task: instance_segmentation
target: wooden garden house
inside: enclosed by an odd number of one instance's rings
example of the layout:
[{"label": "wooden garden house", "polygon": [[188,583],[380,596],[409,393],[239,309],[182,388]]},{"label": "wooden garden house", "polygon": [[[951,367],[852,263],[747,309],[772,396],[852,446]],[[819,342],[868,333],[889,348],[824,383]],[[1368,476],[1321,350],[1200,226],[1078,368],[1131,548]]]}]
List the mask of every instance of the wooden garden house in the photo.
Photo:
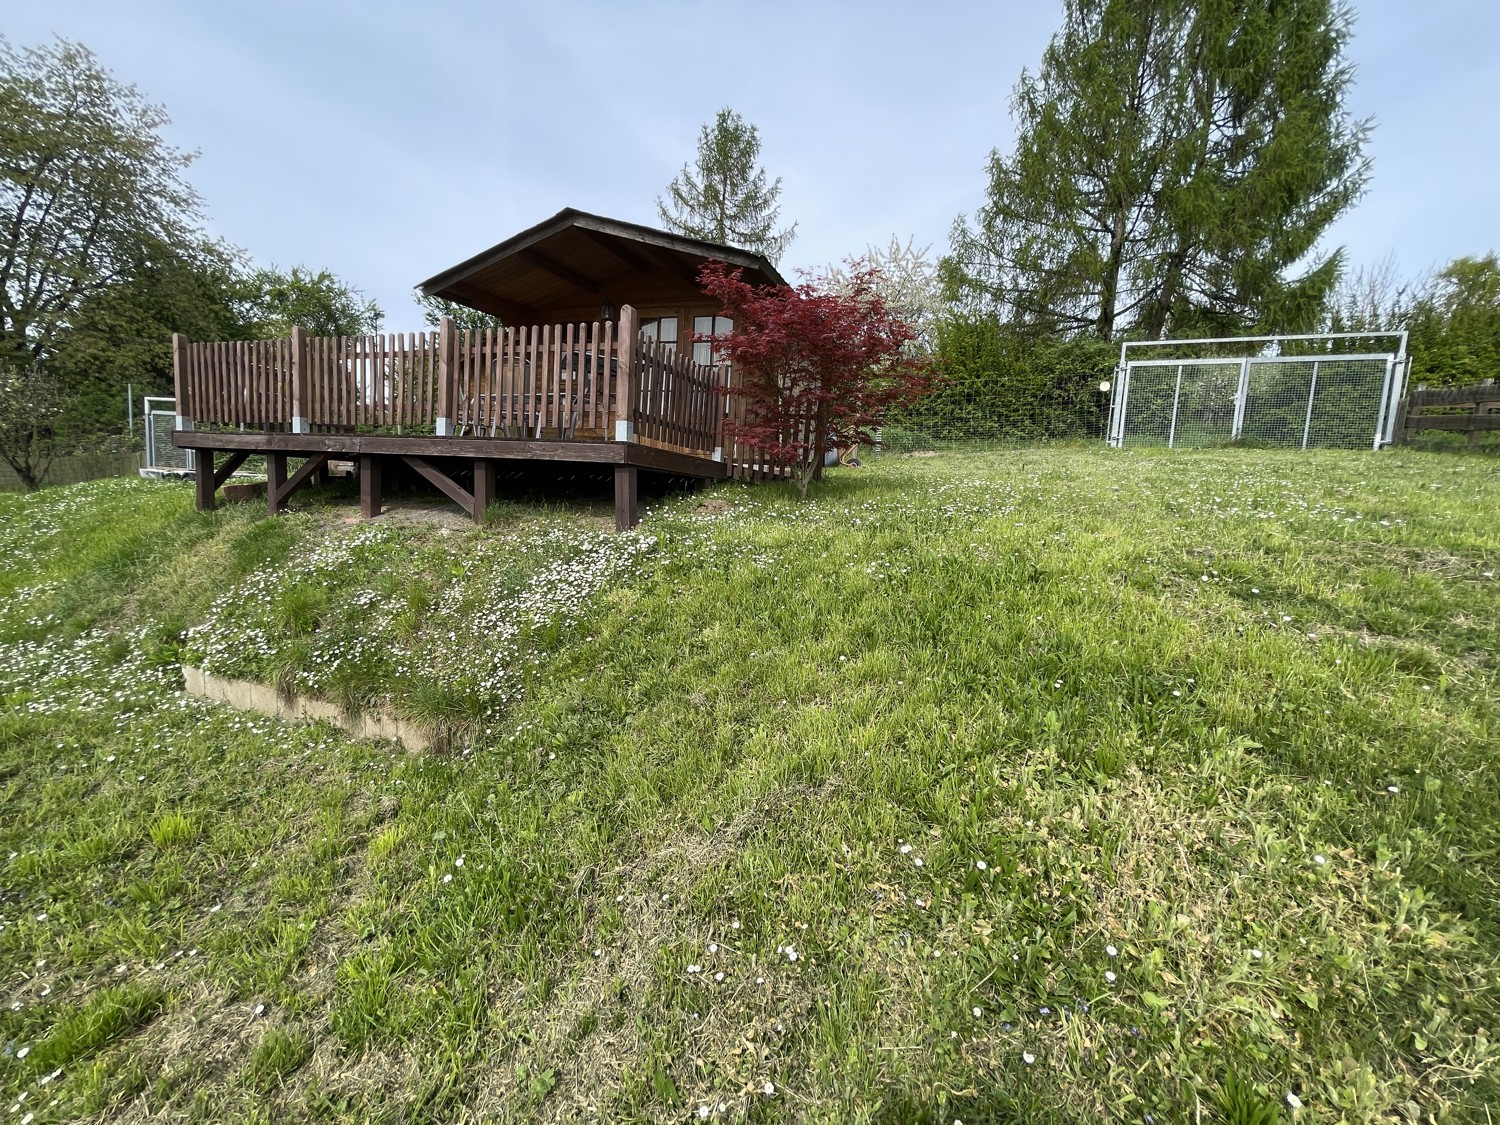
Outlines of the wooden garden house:
[{"label": "wooden garden house", "polygon": [[356,461],[365,516],[380,512],[383,469],[399,460],[479,518],[495,494],[498,465],[518,461],[614,467],[616,526],[633,526],[640,472],[712,479],[764,472],[724,439],[723,422],[737,402],[721,393],[731,374],[697,336],[729,331],[719,306],[698,287],[698,268],[714,259],[740,269],[752,284],[785,284],[773,265],[758,254],[568,209],[422,282],[421,291],[501,318],[504,329],[461,329],[447,319],[437,331],[358,337],[311,337],[299,329],[279,340],[220,342],[173,341],[178,423],[173,442],[196,452],[197,505],[212,508],[218,486],[252,453],[266,456],[271,511],[335,459]]}]

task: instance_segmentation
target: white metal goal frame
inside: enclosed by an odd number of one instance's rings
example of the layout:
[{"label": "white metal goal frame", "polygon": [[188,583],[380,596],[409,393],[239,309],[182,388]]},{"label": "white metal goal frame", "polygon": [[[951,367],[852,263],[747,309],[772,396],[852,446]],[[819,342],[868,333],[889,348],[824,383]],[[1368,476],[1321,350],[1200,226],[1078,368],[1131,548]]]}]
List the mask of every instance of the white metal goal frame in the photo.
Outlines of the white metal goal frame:
[{"label": "white metal goal frame", "polygon": [[[1156,445],[1171,448],[1239,443],[1296,448],[1381,448],[1391,444],[1409,365],[1406,331],[1383,333],[1353,332],[1124,342],[1111,392],[1106,440],[1110,446]],[[1136,349],[1168,349],[1184,353],[1164,358],[1133,358]],[[1388,351],[1367,350],[1383,340],[1396,344]]]},{"label": "white metal goal frame", "polygon": [[179,448],[172,444],[171,435],[177,423],[174,398],[162,396],[145,396],[142,413],[146,453],[145,472],[152,475],[192,470],[195,466],[194,451]]}]

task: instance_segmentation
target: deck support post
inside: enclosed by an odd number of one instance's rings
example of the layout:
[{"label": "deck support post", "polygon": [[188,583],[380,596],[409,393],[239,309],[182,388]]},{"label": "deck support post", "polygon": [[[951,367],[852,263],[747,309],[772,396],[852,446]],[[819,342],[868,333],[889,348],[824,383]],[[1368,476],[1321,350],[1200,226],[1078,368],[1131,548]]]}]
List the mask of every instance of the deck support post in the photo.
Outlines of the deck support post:
[{"label": "deck support post", "polygon": [[285,506],[284,497],[287,490],[287,454],[271,452],[266,454],[268,515],[274,516]]},{"label": "deck support post", "polygon": [[497,475],[497,464],[494,460],[486,458],[475,458],[474,465],[473,520],[482,525],[486,509],[496,499]]},{"label": "deck support post", "polygon": [[212,449],[196,450],[197,455],[194,460],[195,499],[197,509],[201,511],[214,510],[216,506],[216,492],[250,456],[250,450],[232,451],[223,464],[216,468],[214,463],[215,455]]},{"label": "deck support post", "polygon": [[378,456],[370,454],[359,454],[359,469],[362,516],[368,520],[379,515],[382,509],[382,493],[381,464]]},{"label": "deck support post", "polygon": [[217,484],[215,479],[214,458],[213,450],[198,450],[195,459],[195,506],[198,511],[210,511],[216,509],[216,498]]},{"label": "deck support post", "polygon": [[615,521],[617,531],[624,531],[636,526],[639,520],[638,511],[638,468],[633,465],[617,465],[614,470],[615,478]]}]

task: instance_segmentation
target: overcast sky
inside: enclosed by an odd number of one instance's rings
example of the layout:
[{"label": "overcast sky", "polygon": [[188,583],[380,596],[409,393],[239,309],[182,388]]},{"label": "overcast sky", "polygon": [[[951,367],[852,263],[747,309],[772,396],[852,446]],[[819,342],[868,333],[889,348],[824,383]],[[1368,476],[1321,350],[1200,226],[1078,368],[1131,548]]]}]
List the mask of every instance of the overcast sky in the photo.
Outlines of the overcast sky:
[{"label": "overcast sky", "polygon": [[[379,301],[392,331],[421,325],[409,291],[418,282],[567,206],[655,225],[654,199],[695,151],[698,129],[729,104],[760,129],[764,167],[783,180],[782,217],[800,224],[782,271],[823,266],[898,235],[943,251],[954,217],[982,203],[986,154],[1014,140],[1007,100],[1022,67],[1034,68],[1061,12],[1054,0],[930,1],[920,5],[871,0],[761,0],[757,3],[571,2],[530,3],[236,0],[53,0],[20,5],[12,0],[0,28],[17,45],[37,44],[57,34],[86,44],[114,74],[169,110],[171,142],[200,154],[188,176],[205,201],[211,229],[264,264],[329,268]],[[1354,114],[1376,119],[1369,195],[1334,228],[1329,246],[1346,245],[1356,266],[1394,254],[1404,274],[1500,246],[1495,215],[1500,196],[1500,2],[1493,0],[1363,0],[1352,45]]]}]

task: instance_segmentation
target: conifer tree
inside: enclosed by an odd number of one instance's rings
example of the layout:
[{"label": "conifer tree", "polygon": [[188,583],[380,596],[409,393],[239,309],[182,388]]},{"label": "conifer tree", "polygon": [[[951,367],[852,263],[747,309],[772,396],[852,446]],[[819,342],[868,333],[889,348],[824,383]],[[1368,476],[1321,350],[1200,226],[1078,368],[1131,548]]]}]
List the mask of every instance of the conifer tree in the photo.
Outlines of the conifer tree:
[{"label": "conifer tree", "polygon": [[1188,332],[1230,332],[1258,325],[1287,330],[1315,323],[1338,276],[1341,252],[1319,255],[1317,243],[1332,221],[1360,196],[1369,167],[1362,153],[1369,126],[1351,119],[1344,102],[1352,72],[1343,57],[1352,16],[1337,0],[1246,0],[1236,4],[1165,0],[1065,0],[1064,20],[1035,75],[1023,74],[1013,101],[1019,136],[1012,154],[991,153],[989,196],[972,227],[960,216],[944,274],[950,293],[970,307],[1001,314],[1039,330],[1110,337],[1124,330],[1151,337]]},{"label": "conifer tree", "polygon": [[715,121],[700,130],[696,167],[685,165],[656,202],[660,219],[668,229],[687,236],[752,250],[777,263],[794,236],[796,224],[778,231],[780,178],[768,184],[765,170],[758,165],[760,141],[757,127],[746,123],[738,113],[727,107],[718,111]]}]

